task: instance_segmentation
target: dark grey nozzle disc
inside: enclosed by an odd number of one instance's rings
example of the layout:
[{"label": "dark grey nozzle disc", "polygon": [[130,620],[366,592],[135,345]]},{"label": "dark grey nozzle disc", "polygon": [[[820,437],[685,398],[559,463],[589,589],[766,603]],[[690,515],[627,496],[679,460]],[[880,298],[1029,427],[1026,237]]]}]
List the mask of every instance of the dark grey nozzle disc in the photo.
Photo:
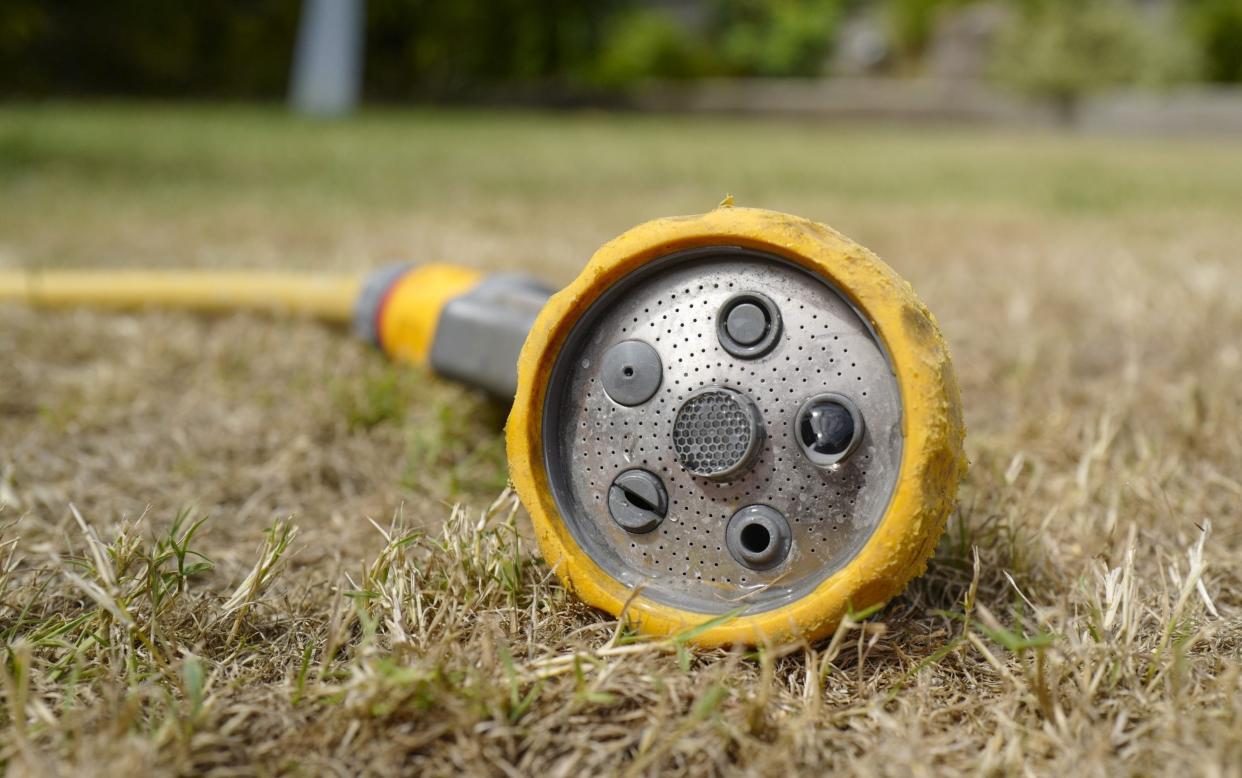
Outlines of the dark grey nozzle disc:
[{"label": "dark grey nozzle disc", "polygon": [[668,503],[667,494],[662,482],[656,475],[641,469],[631,469],[620,474],[609,489],[608,498],[609,512],[616,523],[629,532],[639,534],[652,531],[662,522],[667,513]]},{"label": "dark grey nozzle disc", "polygon": [[625,340],[613,346],[604,354],[600,372],[603,388],[609,398],[621,405],[630,407],[645,404],[655,393],[662,383],[662,363],[656,350],[648,343],[638,340]]},{"label": "dark grey nozzle disc", "polygon": [[721,307],[717,316],[717,336],[722,347],[733,356],[745,359],[753,359],[767,354],[780,338],[782,323],[779,309],[769,297],[758,292],[750,291],[731,296]]}]

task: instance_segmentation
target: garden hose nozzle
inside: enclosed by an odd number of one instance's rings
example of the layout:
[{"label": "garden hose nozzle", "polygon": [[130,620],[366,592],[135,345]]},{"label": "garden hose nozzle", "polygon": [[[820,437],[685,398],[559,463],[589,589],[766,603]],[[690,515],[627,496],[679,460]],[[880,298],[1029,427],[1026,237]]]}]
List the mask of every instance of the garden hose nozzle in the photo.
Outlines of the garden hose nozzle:
[{"label": "garden hose nozzle", "polygon": [[[933,318],[904,280],[870,252],[822,225],[782,213],[726,205],[700,216],[659,219],[633,229],[600,248],[577,279],[556,295],[531,279],[439,265],[388,267],[366,277],[291,281],[273,300],[238,278],[216,284],[202,308],[220,307],[231,291],[245,307],[293,308],[353,323],[357,332],[393,357],[514,400],[506,432],[511,479],[531,518],[544,557],[567,587],[587,602],[654,634],[686,633],[698,645],[773,643],[823,637],[849,614],[890,600],[924,568],[943,530],[965,467],[960,397],[946,345]],[[202,303],[178,275],[144,280],[144,299],[89,284],[70,294],[64,278],[0,276],[0,296],[37,302]]]},{"label": "garden hose nozzle", "polygon": [[724,206],[704,215],[661,219],[638,226],[602,247],[574,282],[550,298],[535,320],[518,362],[518,389],[506,431],[511,478],[533,521],[544,557],[568,588],[590,604],[626,618],[644,633],[687,634],[698,644],[756,643],[822,638],[845,616],[887,601],[923,570],[947,521],[965,465],[960,397],[949,354],[935,321],[906,282],[872,253],[820,224],[772,211]]}]

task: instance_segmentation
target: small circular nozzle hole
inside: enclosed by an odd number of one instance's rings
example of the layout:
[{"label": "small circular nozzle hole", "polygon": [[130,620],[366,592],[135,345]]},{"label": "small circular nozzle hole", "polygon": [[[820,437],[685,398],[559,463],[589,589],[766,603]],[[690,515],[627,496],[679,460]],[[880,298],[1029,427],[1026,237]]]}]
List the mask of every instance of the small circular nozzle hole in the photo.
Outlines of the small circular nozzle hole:
[{"label": "small circular nozzle hole", "polygon": [[634,376],[634,369],[630,366],[626,366],[623,370],[623,375],[628,378]]},{"label": "small circular nozzle hole", "polygon": [[742,529],[740,538],[743,548],[750,553],[760,553],[766,550],[771,543],[771,535],[768,529],[761,524],[755,523],[747,526]]}]

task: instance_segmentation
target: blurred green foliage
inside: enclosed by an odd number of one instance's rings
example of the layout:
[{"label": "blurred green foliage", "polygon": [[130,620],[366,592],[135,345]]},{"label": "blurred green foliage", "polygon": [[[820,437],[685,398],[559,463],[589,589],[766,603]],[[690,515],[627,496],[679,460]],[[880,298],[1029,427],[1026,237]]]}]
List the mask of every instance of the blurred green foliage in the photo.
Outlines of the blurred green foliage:
[{"label": "blurred green foliage", "polygon": [[594,80],[605,86],[619,86],[650,79],[676,79],[730,76],[763,77],[808,77],[822,74],[843,9],[844,0],[704,0],[704,23],[692,28],[658,7],[636,7],[618,16],[610,26]]},{"label": "blurred green foliage", "polygon": [[[518,86],[536,89],[613,90],[646,80],[730,76],[815,76],[823,73],[844,19],[854,13],[872,14],[883,22],[898,74],[916,70],[945,15],[974,2],[1012,6],[1017,22],[998,45],[997,73],[1004,81],[1069,106],[1083,93],[1111,85],[1200,77],[1222,82],[1242,82],[1242,0],[1170,0],[1165,18],[1157,20],[1135,0],[709,0],[671,4],[648,0],[367,0],[366,89],[370,98],[456,97]],[[143,0],[1,0],[0,5],[0,96],[59,94],[122,94],[278,97],[285,91],[302,0],[198,0],[192,3]]]},{"label": "blurred green foliage", "polygon": [[912,60],[923,53],[933,34],[942,14],[949,9],[967,4],[970,0],[889,0],[886,8],[890,31],[896,52],[903,61]]},{"label": "blurred green foliage", "polygon": [[[0,94],[87,93],[240,96],[280,96],[284,91],[292,60],[301,0],[197,0],[191,3],[146,0],[5,0],[0,3]],[[605,23],[625,0],[368,0],[366,86],[372,97],[397,98],[420,94],[458,94],[480,85],[570,77],[593,66]]]},{"label": "blurred green foliage", "polygon": [[835,36],[837,25],[844,9],[841,0],[717,0],[709,30],[710,42],[720,50],[726,72],[731,75],[758,76],[814,76],[820,74]]},{"label": "blurred green foliage", "polygon": [[1242,83],[1242,0],[1190,0],[1187,11],[1188,27],[1202,55],[1205,76],[1212,81]]},{"label": "blurred green foliage", "polygon": [[366,82],[369,93],[382,97],[403,97],[422,94],[450,96],[465,94],[480,86],[520,82],[540,84],[582,80],[580,75],[594,67],[608,24],[627,3],[623,0],[367,0]]},{"label": "blurred green foliage", "polygon": [[187,93],[244,96],[255,96],[282,92],[287,78],[299,7],[297,0],[211,0],[207,2],[180,3],[152,0],[3,0],[0,4],[0,93],[53,93],[138,92],[152,94]]},{"label": "blurred green foliage", "polygon": [[1195,57],[1183,38],[1167,34],[1123,0],[1021,0],[1021,15],[996,44],[996,77],[1018,89],[1052,101],[1067,118],[1073,114],[1083,96],[1108,87],[1136,84],[1153,86],[1191,78],[1195,72]]},{"label": "blurred green foliage", "polygon": [[605,87],[620,87],[652,78],[689,78],[715,74],[718,70],[717,61],[713,53],[703,41],[694,35],[690,29],[666,12],[654,9],[633,9],[618,16],[602,49],[597,67],[592,74],[594,82]]}]

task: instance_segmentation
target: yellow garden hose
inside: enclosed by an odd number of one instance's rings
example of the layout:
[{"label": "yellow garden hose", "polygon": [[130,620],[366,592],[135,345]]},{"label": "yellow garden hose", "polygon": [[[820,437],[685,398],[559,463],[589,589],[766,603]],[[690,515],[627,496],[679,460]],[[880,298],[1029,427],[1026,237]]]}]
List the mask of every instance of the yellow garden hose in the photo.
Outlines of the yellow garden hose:
[{"label": "yellow garden hose", "polygon": [[269,271],[141,270],[0,271],[0,302],[14,302],[43,307],[96,307],[116,309],[168,308],[214,313],[244,310],[267,313],[301,315],[336,323],[353,323],[357,334],[381,347],[396,361],[427,365],[440,316],[450,301],[480,284],[481,272],[452,265],[431,264],[416,267],[400,265],[365,274],[320,274]]},{"label": "yellow garden hose", "polygon": [[725,205],[704,215],[656,220],[635,228],[602,247],[575,281],[558,294],[523,276],[489,275],[453,265],[393,266],[359,275],[216,271],[0,271],[0,300],[44,306],[171,307],[211,312],[241,309],[351,322],[355,333],[398,361],[424,365],[439,374],[514,401],[506,431],[510,477],[532,520],[545,559],[571,592],[650,634],[677,634],[703,645],[797,641],[828,636],[845,616],[885,603],[923,570],[945,526],[966,466],[961,402],[950,356],[935,320],[905,281],[875,255],[823,225],[790,215]]},{"label": "yellow garden hose", "polygon": [[87,306],[127,309],[150,307],[167,307],[209,312],[248,310],[293,313],[339,322],[350,322],[364,278],[361,274],[319,275],[276,272],[161,270],[28,271],[0,271],[0,300],[52,307]]}]

